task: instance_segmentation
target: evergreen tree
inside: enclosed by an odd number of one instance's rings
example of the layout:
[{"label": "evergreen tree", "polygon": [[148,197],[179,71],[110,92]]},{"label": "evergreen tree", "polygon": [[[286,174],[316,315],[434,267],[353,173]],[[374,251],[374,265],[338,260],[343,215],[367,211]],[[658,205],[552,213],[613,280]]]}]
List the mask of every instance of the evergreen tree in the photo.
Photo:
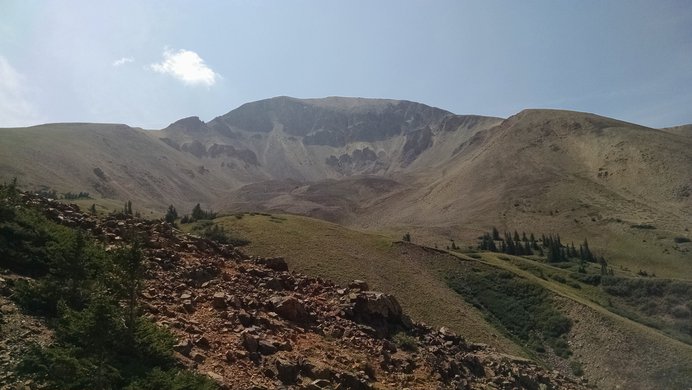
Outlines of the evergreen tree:
[{"label": "evergreen tree", "polygon": [[492,232],[492,239],[496,241],[499,241],[500,239],[499,232],[493,225]]},{"label": "evergreen tree", "polygon": [[129,200],[125,203],[123,212],[125,215],[129,215],[131,216],[133,215],[132,208],[132,202]]},{"label": "evergreen tree", "polygon": [[451,249],[454,250],[458,250],[459,248],[460,247],[456,246],[455,241],[452,239],[450,239],[451,243]]},{"label": "evergreen tree", "polygon": [[534,233],[531,233],[530,238],[531,248],[535,251],[539,250],[539,247],[533,234]]},{"label": "evergreen tree", "polygon": [[122,248],[114,256],[115,263],[119,266],[118,270],[120,278],[119,285],[122,289],[122,294],[125,301],[126,315],[126,327],[133,331],[137,314],[137,299],[142,286],[143,274],[143,257],[141,249],[141,245],[137,239],[129,248]]},{"label": "evergreen tree", "polygon": [[515,252],[517,256],[521,256],[525,255],[523,248],[523,247],[520,241],[516,241],[514,244],[515,250]]},{"label": "evergreen tree", "polygon": [[506,245],[506,249],[505,253],[512,255],[516,255],[516,250],[515,248],[514,241],[511,236],[510,233],[506,232],[504,241]]},{"label": "evergreen tree", "polygon": [[524,244],[524,254],[528,256],[529,255],[533,255],[533,252],[531,248],[531,245],[527,240]]},{"label": "evergreen tree", "polygon": [[174,223],[177,218],[178,218],[178,214],[177,211],[173,205],[170,205],[165,216],[165,221],[169,223]]},{"label": "evergreen tree", "polygon": [[601,275],[608,275],[608,264],[602,255],[599,259],[599,263],[601,267]]},{"label": "evergreen tree", "polygon": [[195,220],[203,219],[204,215],[204,213],[199,203],[197,203],[193,208],[191,213],[191,217],[194,221]]},{"label": "evergreen tree", "polygon": [[491,238],[493,237],[488,236],[488,244],[489,248],[488,249],[493,252],[497,252],[498,250],[497,245],[496,247],[495,240]]}]

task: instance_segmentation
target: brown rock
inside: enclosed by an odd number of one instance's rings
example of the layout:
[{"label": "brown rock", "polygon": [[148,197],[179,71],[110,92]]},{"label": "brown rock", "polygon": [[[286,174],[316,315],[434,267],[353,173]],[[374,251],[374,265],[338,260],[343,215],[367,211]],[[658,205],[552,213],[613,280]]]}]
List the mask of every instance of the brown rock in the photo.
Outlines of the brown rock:
[{"label": "brown rock", "polygon": [[216,373],[209,371],[210,372],[205,372],[205,375],[212,379],[213,380],[218,383],[222,383],[224,379],[222,378],[224,377]]},{"label": "brown rock", "polygon": [[247,332],[243,332],[241,338],[242,336],[242,344],[245,349],[250,353],[257,352],[259,347],[259,343],[257,337],[254,336]]},{"label": "brown rock", "polygon": [[309,321],[310,317],[302,302],[294,297],[291,296],[287,297],[274,297],[269,300],[273,307],[273,310],[283,318],[287,320],[299,323],[304,323]]},{"label": "brown rock", "polygon": [[227,308],[226,299],[225,293],[221,292],[218,292],[213,295],[212,301],[212,305],[215,309],[219,310],[223,310]]},{"label": "brown rock", "polygon": [[288,266],[284,259],[280,257],[275,258],[258,258],[256,262],[265,266],[266,267],[275,271],[288,271]]},{"label": "brown rock", "polygon": [[192,349],[193,345],[190,341],[191,340],[184,340],[173,346],[174,351],[175,351],[185,356],[189,356],[190,353]]},{"label": "brown rock", "polygon": [[201,348],[205,349],[209,349],[211,345],[210,346],[210,342],[207,337],[203,336],[201,336],[195,341],[195,345]]},{"label": "brown rock", "polygon": [[297,380],[298,376],[300,372],[300,366],[295,362],[284,359],[278,358],[275,362],[276,367],[278,372],[277,374],[278,378],[282,383],[287,384],[294,384]]},{"label": "brown rock", "polygon": [[332,385],[330,381],[323,379],[316,379],[307,385],[306,388],[308,390],[320,390],[327,389],[331,388]]},{"label": "brown rock", "polygon": [[348,285],[349,288],[364,291],[370,290],[368,285],[367,282],[366,282],[362,280],[352,280]]},{"label": "brown rock", "polygon": [[261,340],[258,342],[258,346],[259,352],[263,355],[271,355],[277,352],[278,350],[277,346],[272,342],[268,340]]},{"label": "brown rock", "polygon": [[183,311],[190,313],[194,312],[194,306],[191,300],[185,300],[184,302],[183,300],[182,307]]},{"label": "brown rock", "polygon": [[341,373],[339,380],[339,385],[336,389],[353,390],[370,390],[371,386],[367,382],[366,380],[362,379],[355,375],[351,373]]},{"label": "brown rock", "polygon": [[244,310],[241,309],[238,313],[237,317],[238,317],[239,322],[245,327],[247,327],[251,326],[253,322],[254,322],[252,317]]},{"label": "brown rock", "polygon": [[190,354],[190,358],[197,363],[202,363],[206,360],[206,356],[198,352],[193,352]]}]

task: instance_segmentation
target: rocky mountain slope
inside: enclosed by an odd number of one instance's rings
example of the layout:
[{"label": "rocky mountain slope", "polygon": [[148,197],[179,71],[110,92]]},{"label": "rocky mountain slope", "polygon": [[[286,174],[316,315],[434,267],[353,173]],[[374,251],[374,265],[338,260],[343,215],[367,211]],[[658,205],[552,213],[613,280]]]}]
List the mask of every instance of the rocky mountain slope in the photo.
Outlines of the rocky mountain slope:
[{"label": "rocky mountain slope", "polygon": [[[355,281],[348,286],[337,286],[328,281],[290,272],[281,258],[250,258],[235,248],[181,233],[165,222],[140,220],[124,217],[111,217],[101,220],[82,213],[76,207],[24,194],[23,201],[43,211],[55,221],[71,227],[84,229],[108,244],[118,242],[137,235],[144,236],[147,280],[140,298],[147,315],[177,335],[176,356],[182,363],[214,379],[222,388],[245,389],[293,388],[308,389],[336,388],[341,389],[400,388],[422,389],[437,388],[522,388],[575,389],[584,387],[572,380],[541,368],[526,360],[496,353],[490,347],[471,343],[445,329],[434,330],[424,324],[414,323],[404,314],[393,296],[371,291],[365,282]],[[3,322],[16,325],[15,316],[22,316],[3,297]],[[25,329],[14,327],[10,331],[19,334],[41,334],[32,320]],[[5,386],[17,382],[11,373],[2,377]],[[3,359],[3,368],[11,370],[12,360]],[[21,348],[21,343],[15,343],[11,348]]]}]

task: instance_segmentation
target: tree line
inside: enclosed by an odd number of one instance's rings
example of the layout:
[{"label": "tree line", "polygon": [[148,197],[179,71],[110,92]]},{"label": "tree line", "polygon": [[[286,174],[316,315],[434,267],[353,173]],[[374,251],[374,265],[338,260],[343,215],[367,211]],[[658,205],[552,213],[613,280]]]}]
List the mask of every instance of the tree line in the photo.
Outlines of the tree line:
[{"label": "tree line", "polygon": [[597,256],[593,254],[586,239],[579,245],[578,250],[573,241],[571,244],[563,244],[559,234],[542,234],[538,239],[532,232],[527,235],[524,231],[520,236],[517,230],[512,233],[506,231],[501,235],[497,228],[493,227],[491,232],[487,232],[478,238],[478,249],[509,254],[519,256],[529,256],[534,255],[541,256],[545,256],[547,261],[551,263],[565,262],[572,260],[579,260],[580,264],[579,272],[585,272],[585,263],[596,263],[601,265],[601,274],[613,273],[608,268],[608,264],[603,256]]}]

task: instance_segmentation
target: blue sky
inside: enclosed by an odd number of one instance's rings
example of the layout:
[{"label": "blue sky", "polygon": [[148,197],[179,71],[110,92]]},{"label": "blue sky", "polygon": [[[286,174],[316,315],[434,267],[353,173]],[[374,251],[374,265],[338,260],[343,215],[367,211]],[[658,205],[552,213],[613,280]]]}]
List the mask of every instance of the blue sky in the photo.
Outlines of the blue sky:
[{"label": "blue sky", "polygon": [[115,122],[148,128],[161,128],[182,117],[195,115],[207,121],[249,101],[281,95],[300,97],[349,96],[376,97],[413,100],[459,113],[507,117],[525,108],[558,108],[592,112],[654,127],[692,123],[692,1],[585,0],[459,1],[340,1],[326,0],[304,1],[168,1],[67,1],[0,0],[0,128],[51,122]]}]

